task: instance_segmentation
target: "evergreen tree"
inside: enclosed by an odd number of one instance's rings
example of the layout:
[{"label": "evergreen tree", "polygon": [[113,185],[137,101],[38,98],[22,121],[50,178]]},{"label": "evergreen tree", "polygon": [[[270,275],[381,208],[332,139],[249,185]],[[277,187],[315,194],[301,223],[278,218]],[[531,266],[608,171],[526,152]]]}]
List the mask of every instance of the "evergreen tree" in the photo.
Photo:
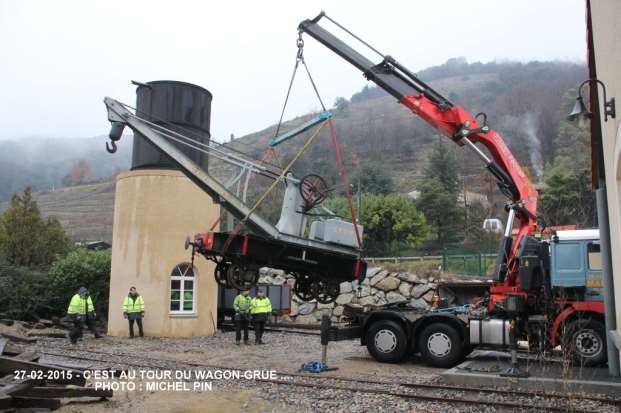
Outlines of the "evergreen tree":
[{"label": "evergreen tree", "polygon": [[43,247],[39,249],[39,263],[43,265],[50,265],[57,257],[62,256],[69,252],[71,243],[58,219],[54,217],[50,217],[45,220],[41,242],[42,240]]},{"label": "evergreen tree", "polygon": [[438,244],[442,246],[463,240],[463,230],[464,208],[458,204],[458,197],[460,190],[457,159],[454,149],[449,149],[446,145],[438,144],[433,149],[429,165],[425,170],[424,178],[419,186],[420,195],[417,200],[417,208],[424,213],[436,236]]},{"label": "evergreen tree", "polygon": [[18,266],[31,267],[51,264],[56,255],[66,253],[69,249],[69,242],[59,222],[53,218],[46,220],[42,218],[36,202],[33,198],[31,188],[27,186],[22,195],[13,194],[10,205],[0,219],[0,249],[8,264]]},{"label": "evergreen tree", "polygon": [[369,164],[367,163],[356,171],[356,173],[352,175],[350,182],[353,186],[352,193],[356,193],[358,184],[360,184],[361,192],[365,194],[380,194],[385,195],[394,192],[394,186],[392,178],[387,174],[383,168],[376,164]]},{"label": "evergreen tree", "polygon": [[553,167],[546,172],[545,179],[545,187],[540,198],[540,211],[548,225],[569,225],[574,224],[580,227],[590,227],[596,224],[595,219],[595,197],[590,185],[590,173],[588,169],[575,170],[576,159],[561,156],[556,159]]},{"label": "evergreen tree", "polygon": [[458,160],[454,146],[449,147],[447,143],[440,141],[433,148],[429,161],[429,165],[424,169],[424,176],[426,180],[437,180],[442,188],[457,198],[460,190],[460,182],[458,170]]}]

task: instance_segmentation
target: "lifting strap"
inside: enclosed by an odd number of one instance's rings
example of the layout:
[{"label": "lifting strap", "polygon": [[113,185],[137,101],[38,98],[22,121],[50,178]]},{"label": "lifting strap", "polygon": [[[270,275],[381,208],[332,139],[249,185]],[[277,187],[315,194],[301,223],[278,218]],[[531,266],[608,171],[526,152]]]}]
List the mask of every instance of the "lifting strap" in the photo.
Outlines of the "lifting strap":
[{"label": "lifting strap", "polygon": [[331,140],[334,146],[338,166],[339,170],[339,174],[342,178],[344,194],[347,200],[356,237],[359,249],[362,250],[362,240],[358,226],[358,222],[355,209],[354,210],[351,194],[349,190],[349,181],[345,169],[340,146],[337,140],[335,128],[332,119],[327,120],[330,130]]}]

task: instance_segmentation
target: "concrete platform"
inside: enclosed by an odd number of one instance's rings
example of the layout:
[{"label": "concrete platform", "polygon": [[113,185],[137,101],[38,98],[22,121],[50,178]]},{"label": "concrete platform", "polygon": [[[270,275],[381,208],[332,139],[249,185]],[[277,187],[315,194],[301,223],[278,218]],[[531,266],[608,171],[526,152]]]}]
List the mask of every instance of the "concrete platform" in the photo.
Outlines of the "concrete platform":
[{"label": "concrete platform", "polygon": [[571,367],[564,367],[562,361],[544,361],[523,355],[519,356],[521,371],[528,371],[529,377],[524,378],[503,377],[499,375],[510,366],[510,358],[509,353],[490,351],[474,351],[463,363],[442,373],[442,377],[445,382],[458,385],[503,387],[527,390],[539,390],[545,392],[563,392],[600,394],[610,396],[621,397],[621,379],[609,377],[607,368]]}]

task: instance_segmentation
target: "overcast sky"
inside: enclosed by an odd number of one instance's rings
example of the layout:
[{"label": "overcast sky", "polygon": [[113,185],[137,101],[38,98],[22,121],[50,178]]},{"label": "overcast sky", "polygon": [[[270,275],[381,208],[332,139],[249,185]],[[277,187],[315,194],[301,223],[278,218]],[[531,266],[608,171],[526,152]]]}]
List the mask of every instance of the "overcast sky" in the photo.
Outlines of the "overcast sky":
[{"label": "overcast sky", "polygon": [[[129,82],[169,79],[194,83],[210,90],[214,96],[212,110],[212,135],[220,140],[227,139],[230,133],[240,136],[263,128],[278,120],[296,53],[297,24],[322,10],[379,49],[395,57],[414,71],[442,63],[452,57],[465,57],[470,62],[508,59],[521,61],[558,59],[584,62],[586,54],[584,0],[493,0],[323,1],[222,1],[86,0],[64,1],[0,0],[0,139],[34,136],[73,137],[106,134],[109,128],[102,99],[109,96],[134,105],[135,89]],[[338,96],[349,97],[367,83],[357,70],[308,37],[305,49],[306,60],[327,104],[331,105]],[[286,117],[292,117],[319,108],[307,80],[299,76]]]}]

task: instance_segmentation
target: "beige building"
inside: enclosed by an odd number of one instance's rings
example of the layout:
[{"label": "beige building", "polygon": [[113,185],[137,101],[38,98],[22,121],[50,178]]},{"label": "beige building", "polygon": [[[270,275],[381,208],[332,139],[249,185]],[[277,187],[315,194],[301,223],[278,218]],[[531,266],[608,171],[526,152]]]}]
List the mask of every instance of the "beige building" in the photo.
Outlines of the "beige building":
[{"label": "beige building", "polygon": [[[617,100],[616,116],[605,119],[604,106],[605,101],[602,86],[592,86],[589,109],[594,113],[591,125],[592,139],[594,179],[596,186],[603,187],[598,181],[603,180],[602,172],[605,172],[605,182],[607,198],[612,271],[614,280],[614,294],[616,305],[616,332],[621,333],[621,106],[621,36],[621,0],[591,0],[587,2],[588,14],[587,28],[589,32],[589,77],[599,79],[606,87],[606,98],[609,102],[613,98]],[[612,334],[616,337],[617,350],[621,349],[621,334]]]},{"label": "beige building", "polygon": [[115,336],[128,336],[128,324],[122,313],[122,302],[132,285],[144,296],[145,306],[144,330],[146,335],[180,337],[210,335],[215,332],[217,319],[217,286],[213,274],[213,264],[200,256],[195,257],[194,268],[190,267],[190,251],[184,249],[185,237],[206,230],[219,214],[219,207],[201,190],[179,171],[167,169],[138,169],[118,176],[116,185],[108,323],[108,334]]}]

